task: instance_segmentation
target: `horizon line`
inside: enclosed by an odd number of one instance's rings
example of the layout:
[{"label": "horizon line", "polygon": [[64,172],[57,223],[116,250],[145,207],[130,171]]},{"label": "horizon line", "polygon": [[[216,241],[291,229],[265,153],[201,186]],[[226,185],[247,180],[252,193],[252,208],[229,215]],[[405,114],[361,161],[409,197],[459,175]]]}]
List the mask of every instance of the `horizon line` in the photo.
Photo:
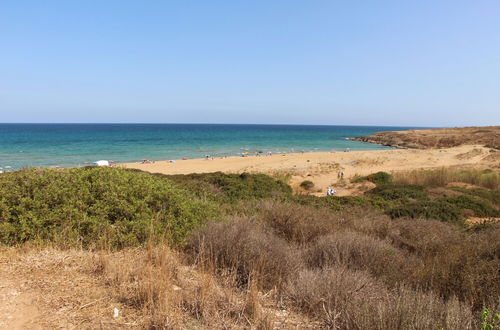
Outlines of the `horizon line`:
[{"label": "horizon line", "polygon": [[398,125],[361,124],[302,124],[280,123],[271,123],[267,124],[259,123],[205,123],[191,122],[193,123],[185,122],[0,122],[0,125],[12,124],[17,125],[27,124],[32,125],[42,125],[46,124],[57,125],[229,125],[270,126],[327,126],[368,127],[392,127],[415,128],[441,128],[464,127],[488,127],[486,126],[420,126]]}]

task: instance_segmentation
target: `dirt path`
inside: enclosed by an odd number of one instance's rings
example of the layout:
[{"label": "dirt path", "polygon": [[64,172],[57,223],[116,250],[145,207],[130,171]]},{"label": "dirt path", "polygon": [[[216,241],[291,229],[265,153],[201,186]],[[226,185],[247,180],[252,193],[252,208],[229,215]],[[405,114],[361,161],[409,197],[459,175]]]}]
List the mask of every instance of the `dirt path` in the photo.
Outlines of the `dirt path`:
[{"label": "dirt path", "polygon": [[[94,266],[96,255],[90,252],[74,250],[64,251],[47,248],[40,250],[23,250],[13,249],[0,249],[0,329],[47,329],[60,328],[67,329],[126,329],[137,328],[135,321],[137,317],[136,312],[129,309],[118,301],[117,295],[109,289],[94,272]],[[118,308],[121,314],[118,318],[113,317],[113,308]]]},{"label": "dirt path", "polygon": [[36,306],[36,293],[31,292],[22,284],[22,275],[21,278],[2,269],[0,273],[0,329],[18,329],[33,328],[34,323],[39,315],[41,314]]}]

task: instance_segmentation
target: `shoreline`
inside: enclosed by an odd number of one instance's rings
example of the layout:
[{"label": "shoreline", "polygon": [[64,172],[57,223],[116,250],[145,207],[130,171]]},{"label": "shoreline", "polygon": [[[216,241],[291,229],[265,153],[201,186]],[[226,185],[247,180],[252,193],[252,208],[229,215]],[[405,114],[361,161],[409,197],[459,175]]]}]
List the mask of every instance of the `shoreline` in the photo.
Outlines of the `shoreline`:
[{"label": "shoreline", "polygon": [[[227,173],[262,173],[278,177],[289,177],[289,183],[295,191],[300,192],[299,184],[306,180],[313,182],[315,187],[311,194],[323,195],[328,187],[335,186],[339,196],[356,194],[364,187],[347,184],[350,178],[359,175],[366,175],[380,171],[393,172],[430,168],[475,166],[484,167],[498,167],[498,156],[487,148],[479,145],[464,145],[457,147],[442,149],[403,149],[373,150],[342,152],[313,152],[295,153],[240,157],[236,156],[230,157],[207,159],[202,158],[179,160],[172,162],[164,160],[148,164],[132,163],[122,163],[113,165],[117,167],[136,169],[152,173],[158,173],[170,175],[182,174],[222,172]],[[338,178],[339,171],[344,173],[344,181]]]}]

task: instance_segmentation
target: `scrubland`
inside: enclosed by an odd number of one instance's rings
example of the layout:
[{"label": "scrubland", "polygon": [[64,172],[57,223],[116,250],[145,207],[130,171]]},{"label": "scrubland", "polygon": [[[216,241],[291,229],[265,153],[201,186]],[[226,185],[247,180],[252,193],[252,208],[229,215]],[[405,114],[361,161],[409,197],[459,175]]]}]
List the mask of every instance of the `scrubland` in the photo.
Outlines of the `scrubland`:
[{"label": "scrubland", "polygon": [[428,129],[419,129],[400,131],[378,132],[369,136],[354,138],[356,140],[404,148],[414,148],[418,149],[437,148],[448,148],[463,145],[485,145],[491,148],[498,150],[500,143],[500,126],[486,126],[484,127],[462,127],[450,128]]},{"label": "scrubland", "polygon": [[[13,283],[15,276],[26,276],[27,290],[32,289],[32,303],[38,306],[39,314],[23,326],[121,327],[158,329],[171,328],[253,328],[258,329],[297,328],[362,329],[476,329],[489,325],[500,326],[493,318],[500,310],[500,224],[492,220],[500,217],[499,173],[491,170],[439,170],[390,174],[380,173],[354,179],[371,181],[377,186],[361,196],[321,197],[294,194],[284,181],[262,174],[230,174],[216,173],[168,176],[115,168],[30,169],[0,175],[0,239],[2,243],[0,274]],[[473,225],[466,220],[472,216],[485,220]],[[120,309],[119,317],[112,317],[114,306]],[[58,313],[64,306],[66,313]]]}]

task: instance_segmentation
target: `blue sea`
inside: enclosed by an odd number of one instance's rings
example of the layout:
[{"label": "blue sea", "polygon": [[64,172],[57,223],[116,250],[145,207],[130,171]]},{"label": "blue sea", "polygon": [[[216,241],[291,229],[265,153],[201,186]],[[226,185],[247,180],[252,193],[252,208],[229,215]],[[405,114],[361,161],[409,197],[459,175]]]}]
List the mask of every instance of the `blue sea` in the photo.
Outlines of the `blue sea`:
[{"label": "blue sea", "polygon": [[206,124],[0,124],[0,167],[9,170],[35,166],[52,166],[71,167],[86,166],[97,160],[112,160],[116,162],[132,162],[147,158],[153,160],[173,160],[183,158],[199,158],[205,155],[220,156],[240,155],[244,152],[254,153],[270,151],[274,153],[286,152],[343,150],[347,148],[354,150],[386,149],[387,147],[347,140],[345,138],[368,135],[379,131],[404,130],[413,127],[327,126],[289,125],[248,125]]}]

